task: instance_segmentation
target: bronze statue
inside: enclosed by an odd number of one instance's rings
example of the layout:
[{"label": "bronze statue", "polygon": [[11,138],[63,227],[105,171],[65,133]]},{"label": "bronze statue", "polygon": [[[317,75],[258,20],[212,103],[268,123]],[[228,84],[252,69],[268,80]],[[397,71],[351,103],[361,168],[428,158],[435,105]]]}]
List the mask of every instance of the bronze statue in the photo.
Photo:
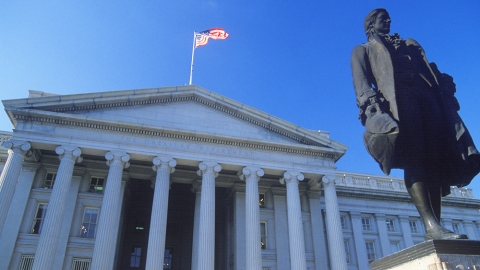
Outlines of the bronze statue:
[{"label": "bronze statue", "polygon": [[428,62],[423,48],[413,39],[403,39],[397,34],[389,35],[391,19],[388,12],[383,7],[370,12],[365,19],[364,26],[368,42],[355,47],[352,52],[351,65],[357,105],[360,109],[359,119],[366,128],[364,140],[367,149],[388,176],[392,167],[404,170],[405,185],[423,221],[426,231],[426,240],[437,239],[467,239],[466,235],[454,233],[442,227],[440,223],[442,197],[449,194],[451,186],[466,186],[480,170],[480,155],[475,146],[469,133],[458,114],[459,106],[454,96],[455,88],[452,77],[439,71],[435,64]]}]

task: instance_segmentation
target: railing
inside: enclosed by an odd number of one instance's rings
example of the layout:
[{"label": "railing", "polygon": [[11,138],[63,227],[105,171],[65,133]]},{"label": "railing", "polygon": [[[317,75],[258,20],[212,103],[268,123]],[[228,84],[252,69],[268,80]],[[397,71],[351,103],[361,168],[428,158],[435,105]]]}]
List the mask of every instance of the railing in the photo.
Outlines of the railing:
[{"label": "railing", "polygon": [[[385,190],[401,192],[407,192],[407,190],[403,179],[395,177],[387,177],[375,175],[358,174],[343,172],[339,172],[337,175],[338,178],[337,183],[338,186],[345,186],[359,188],[379,190]],[[451,193],[448,197],[467,198],[474,199],[474,196],[472,190],[468,188],[451,187]]]}]

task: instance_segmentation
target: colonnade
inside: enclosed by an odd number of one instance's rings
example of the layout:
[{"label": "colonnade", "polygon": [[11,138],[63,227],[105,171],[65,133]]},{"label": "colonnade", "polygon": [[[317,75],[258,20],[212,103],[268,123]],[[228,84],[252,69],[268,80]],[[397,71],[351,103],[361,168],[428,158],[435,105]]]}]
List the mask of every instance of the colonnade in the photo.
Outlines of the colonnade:
[{"label": "colonnade", "polygon": [[[111,151],[104,154],[109,168],[98,224],[91,266],[92,270],[113,269],[114,264],[121,210],[123,169],[129,166],[130,155],[125,152]],[[214,270],[215,254],[215,210],[215,179],[223,168],[216,161],[201,161],[197,174],[203,179],[194,183],[194,191],[196,195],[192,253],[192,270]],[[287,171],[279,181],[286,186],[287,210],[290,268],[302,270],[307,268],[304,226],[314,227],[313,245],[309,244],[314,250],[316,268],[327,266],[325,255],[321,254],[320,242],[324,242],[323,231],[316,231],[316,225],[323,227],[318,192],[312,195],[309,202],[316,213],[311,215],[311,220],[305,225],[303,222],[299,188],[299,182],[305,179],[301,172]],[[61,160],[51,195],[42,233],[40,235],[34,262],[33,269],[52,269],[56,253],[59,230],[64,214],[68,191],[76,162],[82,162],[81,148],[69,146],[60,146],[55,149]],[[173,157],[157,156],[152,160],[153,168],[156,172],[149,238],[148,243],[146,269],[163,269],[166,233],[170,176],[176,165],[176,161]],[[241,179],[246,182],[245,197],[245,239],[236,239],[245,242],[245,258],[236,258],[246,260],[245,265],[246,269],[262,269],[262,253],[260,243],[260,213],[258,184],[264,174],[263,169],[253,166],[245,166],[239,173]],[[331,269],[347,269],[335,187],[335,178],[324,176],[322,181],[319,176],[317,183],[324,186],[327,214],[326,219],[330,255]],[[0,205],[10,205],[25,155],[30,148],[30,143],[13,141],[5,144],[9,149],[9,157],[0,178]],[[8,212],[8,207],[0,207],[0,230],[3,226]]]}]

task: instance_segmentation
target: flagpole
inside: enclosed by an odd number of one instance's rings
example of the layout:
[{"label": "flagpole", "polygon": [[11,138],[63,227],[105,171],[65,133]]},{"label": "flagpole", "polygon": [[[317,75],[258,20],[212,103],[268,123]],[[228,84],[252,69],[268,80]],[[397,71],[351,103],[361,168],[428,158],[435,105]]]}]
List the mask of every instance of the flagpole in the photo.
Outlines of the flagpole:
[{"label": "flagpole", "polygon": [[193,69],[194,59],[195,43],[195,30],[194,32],[194,36],[192,50],[192,58],[191,63],[190,76],[189,85],[192,85],[192,77]]}]

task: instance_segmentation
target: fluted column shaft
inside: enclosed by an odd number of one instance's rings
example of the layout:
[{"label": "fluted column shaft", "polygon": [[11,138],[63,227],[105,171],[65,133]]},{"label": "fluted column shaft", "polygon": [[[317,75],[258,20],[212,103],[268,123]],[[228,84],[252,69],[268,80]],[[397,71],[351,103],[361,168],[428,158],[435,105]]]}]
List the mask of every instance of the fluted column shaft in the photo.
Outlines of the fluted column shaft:
[{"label": "fluted column shaft", "polygon": [[339,209],[337,196],[336,191],[335,184],[336,176],[323,176],[322,179],[323,188],[324,188],[326,212],[326,220],[327,234],[331,265],[331,269],[340,270],[347,270],[348,268],[344,246],[344,242]]},{"label": "fluted column shaft", "polygon": [[200,207],[200,219],[199,230],[197,270],[210,270],[214,269],[215,249],[215,179],[218,175],[218,173],[221,169],[221,167],[218,163],[212,162],[201,162],[199,165],[198,175],[202,177],[202,191]]},{"label": "fluted column shaft", "polygon": [[154,189],[154,195],[151,218],[147,254],[146,269],[153,270],[163,270],[165,245],[167,222],[168,204],[170,181],[170,174],[174,172],[174,168],[177,162],[173,159],[168,157],[155,157],[153,160],[153,169],[157,172]]},{"label": "fluted column shaft", "polygon": [[253,167],[244,167],[240,178],[246,181],[246,207],[245,211],[246,219],[246,269],[261,270],[262,266],[261,240],[260,223],[259,195],[258,184],[260,177],[264,175],[264,171],[262,169]]},{"label": "fluted column shaft", "polygon": [[286,184],[287,194],[287,209],[290,250],[290,259],[291,269],[300,270],[306,270],[306,262],[305,247],[303,227],[301,208],[298,185],[304,178],[303,174],[296,172],[290,172],[288,171],[284,173],[284,178],[280,179],[281,184]]},{"label": "fluted column shaft", "polygon": [[64,214],[67,197],[72,178],[75,162],[82,162],[81,151],[79,148],[70,146],[60,146],[56,148],[56,153],[59,155],[60,163],[48,205],[43,227],[38,244],[32,269],[39,270],[52,269],[56,252]]},{"label": "fluted column shaft", "polygon": [[129,162],[130,156],[123,152],[108,152],[105,156],[108,165],[110,166],[107,179],[98,225],[91,267],[91,270],[96,270],[113,269],[116,246],[116,235],[115,231],[118,227],[118,213],[121,206],[121,186],[123,169],[129,166]]},{"label": "fluted column shaft", "polygon": [[201,192],[201,181],[197,180],[193,182],[192,192],[196,193],[195,206],[193,231],[192,248],[192,261],[191,268],[192,270],[196,270],[196,269],[198,262],[198,250],[199,220],[200,214]]},{"label": "fluted column shaft", "polygon": [[8,156],[7,160],[0,177],[0,234],[1,234],[9,209],[11,203],[14,195],[15,189],[22,166],[23,161],[25,155],[30,148],[31,147],[29,143],[24,141],[18,141],[10,140],[4,142],[2,146],[5,148],[8,148]]}]

